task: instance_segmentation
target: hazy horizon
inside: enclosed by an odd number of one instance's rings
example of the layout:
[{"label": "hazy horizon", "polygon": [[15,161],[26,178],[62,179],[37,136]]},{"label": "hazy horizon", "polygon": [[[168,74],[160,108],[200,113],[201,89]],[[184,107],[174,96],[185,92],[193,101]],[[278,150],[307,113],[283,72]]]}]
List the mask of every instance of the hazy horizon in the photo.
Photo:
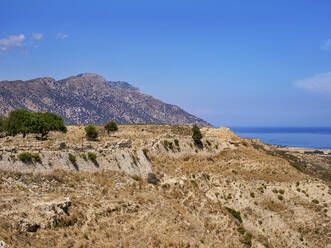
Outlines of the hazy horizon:
[{"label": "hazy horizon", "polygon": [[170,104],[174,104],[216,126],[243,127],[331,127],[331,17],[330,12],[331,2],[324,0],[311,2],[307,0],[281,1],[172,1],[161,2],[149,1],[100,1],[92,3],[88,1],[32,1],[4,0],[1,5],[0,16],[1,29],[0,34],[0,80],[26,80],[39,77],[51,77],[59,79],[85,72],[91,72],[99,74],[111,81],[125,81],[139,88],[143,92]]}]

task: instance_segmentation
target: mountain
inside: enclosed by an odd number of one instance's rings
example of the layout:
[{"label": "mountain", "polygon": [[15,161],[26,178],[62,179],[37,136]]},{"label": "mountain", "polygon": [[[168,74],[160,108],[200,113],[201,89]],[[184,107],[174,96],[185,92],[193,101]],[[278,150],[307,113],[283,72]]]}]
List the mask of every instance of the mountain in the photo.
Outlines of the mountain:
[{"label": "mountain", "polygon": [[24,81],[0,81],[0,114],[5,115],[12,109],[26,109],[31,111],[50,112],[56,113],[62,116],[67,124],[86,124],[90,123],[103,124],[111,120],[121,123],[156,123],[179,124],[183,125],[190,124],[196,124],[202,126],[211,126],[209,123],[186,112],[177,106],[164,103],[148,95],[141,93],[139,89],[125,82],[120,81],[116,82],[108,81],[101,76],[93,73],[83,73],[56,81],[55,79],[47,77]]}]

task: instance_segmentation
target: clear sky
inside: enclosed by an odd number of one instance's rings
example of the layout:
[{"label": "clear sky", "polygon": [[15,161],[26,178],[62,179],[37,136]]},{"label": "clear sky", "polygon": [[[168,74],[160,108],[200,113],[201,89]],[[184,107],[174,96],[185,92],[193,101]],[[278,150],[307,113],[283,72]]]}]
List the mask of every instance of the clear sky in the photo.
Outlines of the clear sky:
[{"label": "clear sky", "polygon": [[122,1],[105,0],[83,1],[58,0],[54,1],[39,0],[0,0],[0,80],[29,79],[48,76],[60,79],[83,72],[92,72],[97,73],[112,81],[122,80],[139,87],[142,91],[166,102],[178,105],[187,111],[205,119],[215,125],[236,126],[331,126],[331,0],[220,0],[216,1],[172,0],[160,1],[156,0]]}]

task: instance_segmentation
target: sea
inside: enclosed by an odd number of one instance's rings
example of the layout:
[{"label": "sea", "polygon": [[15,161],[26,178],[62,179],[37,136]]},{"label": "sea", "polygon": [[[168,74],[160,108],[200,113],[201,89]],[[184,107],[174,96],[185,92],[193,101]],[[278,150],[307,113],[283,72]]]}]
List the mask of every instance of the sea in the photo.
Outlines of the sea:
[{"label": "sea", "polygon": [[331,127],[231,127],[229,128],[238,135],[242,137],[251,138],[255,138],[260,139],[263,143],[291,147],[298,147],[320,149],[331,149]]}]

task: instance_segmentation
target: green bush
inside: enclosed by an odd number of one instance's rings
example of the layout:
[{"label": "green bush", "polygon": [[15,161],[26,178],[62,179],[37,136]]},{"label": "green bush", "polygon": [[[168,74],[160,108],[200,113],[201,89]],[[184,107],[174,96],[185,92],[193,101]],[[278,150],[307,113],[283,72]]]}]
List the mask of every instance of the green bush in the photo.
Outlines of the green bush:
[{"label": "green bush", "polygon": [[179,146],[179,140],[178,139],[174,139],[174,143],[178,148]]},{"label": "green bush", "polygon": [[95,140],[98,136],[98,132],[94,124],[90,124],[85,127],[86,136],[88,139]]},{"label": "green bush", "polygon": [[69,161],[71,161],[73,163],[77,162],[76,161],[76,156],[70,153],[68,155]]},{"label": "green bush", "polygon": [[241,223],[242,223],[242,219],[240,213],[241,212],[235,211],[235,210],[228,207],[225,207],[226,210],[230,212],[229,213]]},{"label": "green bush", "polygon": [[192,185],[198,188],[198,185],[196,181],[195,180],[191,180]]},{"label": "green bush", "polygon": [[192,138],[195,144],[195,145],[200,146],[202,146],[202,141],[201,143],[202,135],[198,126],[196,125],[195,124],[192,128]]},{"label": "green bush", "polygon": [[28,152],[24,152],[20,153],[18,157],[20,161],[22,161],[24,163],[31,163],[32,161],[32,154]]},{"label": "green bush", "polygon": [[246,233],[244,236],[244,238],[243,243],[249,246],[250,248],[252,245],[252,234],[250,233]]},{"label": "green bush", "polygon": [[316,199],[315,199],[311,201],[315,204],[319,204],[319,201]]},{"label": "green bush", "polygon": [[81,157],[85,160],[87,160],[87,158],[86,154],[82,154]]},{"label": "green bush", "polygon": [[118,126],[117,123],[112,121],[113,122],[109,122],[104,126],[108,133],[108,136],[110,132],[113,132],[118,130]]},{"label": "green bush", "polygon": [[32,154],[32,156],[34,160],[35,161],[39,163],[42,161],[40,156],[38,155],[40,154],[34,153],[36,154]]},{"label": "green bush", "polygon": [[96,154],[92,152],[88,152],[88,158],[93,161],[95,161],[97,159],[97,155]]}]

